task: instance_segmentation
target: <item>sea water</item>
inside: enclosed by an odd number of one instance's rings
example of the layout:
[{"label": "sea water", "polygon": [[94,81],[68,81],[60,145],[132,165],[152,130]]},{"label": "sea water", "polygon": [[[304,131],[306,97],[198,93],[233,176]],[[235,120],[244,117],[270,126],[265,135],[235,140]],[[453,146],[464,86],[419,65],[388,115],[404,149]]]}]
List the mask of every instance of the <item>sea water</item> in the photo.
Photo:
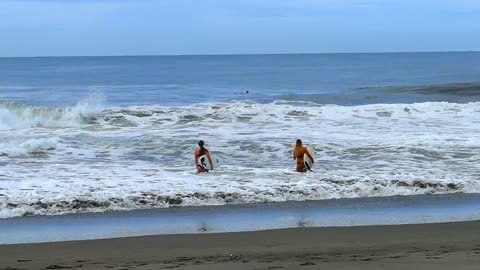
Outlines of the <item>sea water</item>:
[{"label": "sea water", "polygon": [[[0,58],[0,218],[21,216],[191,206],[389,196],[480,192],[480,78],[480,53],[459,53],[320,54],[275,55],[187,56],[9,58]],[[208,148],[223,159],[223,166],[209,174],[196,175],[193,153],[200,139],[204,140]],[[314,172],[296,174],[291,152],[297,137],[316,151]]]}]

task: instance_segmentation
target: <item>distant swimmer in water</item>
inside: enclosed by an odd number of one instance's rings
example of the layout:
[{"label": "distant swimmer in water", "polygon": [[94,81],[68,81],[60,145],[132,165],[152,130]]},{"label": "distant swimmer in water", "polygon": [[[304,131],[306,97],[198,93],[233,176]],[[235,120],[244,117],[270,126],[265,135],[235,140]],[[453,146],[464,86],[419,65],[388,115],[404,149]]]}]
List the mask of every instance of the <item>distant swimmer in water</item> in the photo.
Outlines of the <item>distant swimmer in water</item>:
[{"label": "distant swimmer in water", "polygon": [[314,160],[312,156],[309,152],[307,148],[303,146],[302,142],[299,138],[296,142],[296,143],[295,147],[293,151],[293,159],[296,160],[297,164],[296,169],[297,172],[306,172],[306,169],[304,163],[304,154],[308,154],[307,155],[314,163]]},{"label": "distant swimmer in water", "polygon": [[237,94],[244,94],[245,95],[250,93],[249,90],[245,90],[245,91],[238,93],[234,93]]},{"label": "distant swimmer in water", "polygon": [[199,158],[204,155],[206,155],[210,163],[211,165],[212,163],[212,170],[213,168],[213,163],[209,152],[208,149],[204,148],[204,142],[205,141],[201,140],[198,142],[199,148],[195,150],[195,162],[197,169],[197,173],[209,172],[209,170],[204,168],[204,165],[203,167]]}]

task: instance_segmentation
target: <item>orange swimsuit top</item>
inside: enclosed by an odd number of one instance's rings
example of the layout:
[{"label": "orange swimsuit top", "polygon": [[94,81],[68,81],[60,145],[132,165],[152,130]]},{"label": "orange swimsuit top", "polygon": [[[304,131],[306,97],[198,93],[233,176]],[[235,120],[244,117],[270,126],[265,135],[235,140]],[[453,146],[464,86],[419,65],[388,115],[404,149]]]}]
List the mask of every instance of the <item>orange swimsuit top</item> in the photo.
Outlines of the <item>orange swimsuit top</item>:
[{"label": "orange swimsuit top", "polygon": [[297,157],[296,158],[297,163],[303,163],[304,161],[304,154],[306,154],[313,160],[312,156],[310,154],[307,149],[307,147],[303,147],[299,149],[298,154],[297,156],[295,153],[295,148],[293,151],[293,157]]}]

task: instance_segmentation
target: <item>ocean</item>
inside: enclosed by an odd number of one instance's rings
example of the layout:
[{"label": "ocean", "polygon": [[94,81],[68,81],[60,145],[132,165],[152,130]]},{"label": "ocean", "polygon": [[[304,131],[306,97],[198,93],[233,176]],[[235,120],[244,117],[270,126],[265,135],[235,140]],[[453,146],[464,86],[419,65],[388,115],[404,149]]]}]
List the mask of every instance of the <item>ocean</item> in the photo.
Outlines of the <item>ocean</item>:
[{"label": "ocean", "polygon": [[[0,218],[123,210],[355,198],[470,193],[480,193],[480,52],[452,53],[317,54],[266,55],[77,57],[0,58]],[[193,153],[201,138],[209,149],[224,161],[219,169],[207,174],[196,175]],[[315,150],[315,166],[312,173],[298,174],[290,153],[297,138]]]}]

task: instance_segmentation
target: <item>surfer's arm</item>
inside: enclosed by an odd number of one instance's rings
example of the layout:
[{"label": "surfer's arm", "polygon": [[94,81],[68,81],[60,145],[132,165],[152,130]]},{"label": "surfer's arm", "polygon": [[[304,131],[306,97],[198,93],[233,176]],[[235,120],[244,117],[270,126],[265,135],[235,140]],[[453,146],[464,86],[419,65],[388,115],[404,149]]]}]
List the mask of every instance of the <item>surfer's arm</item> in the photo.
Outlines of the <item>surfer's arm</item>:
[{"label": "surfer's arm", "polygon": [[296,160],[295,149],[294,149],[292,153],[292,156],[294,160]]}]

